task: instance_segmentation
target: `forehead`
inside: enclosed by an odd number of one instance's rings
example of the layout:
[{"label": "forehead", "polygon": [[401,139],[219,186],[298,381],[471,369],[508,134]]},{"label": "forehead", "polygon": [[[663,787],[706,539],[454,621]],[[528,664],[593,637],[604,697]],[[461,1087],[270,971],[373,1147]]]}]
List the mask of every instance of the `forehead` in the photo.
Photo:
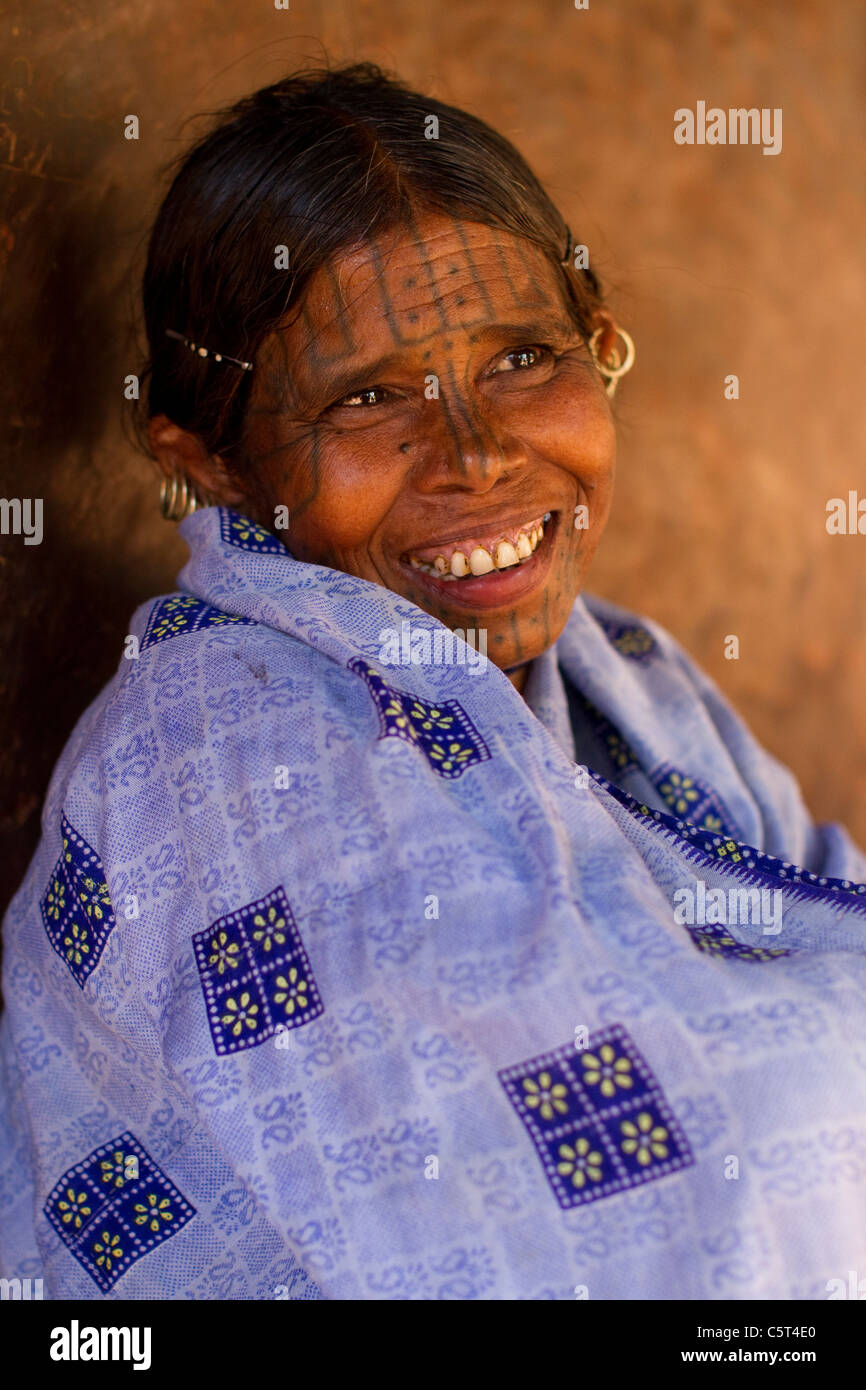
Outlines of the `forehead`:
[{"label": "forehead", "polygon": [[411,227],[396,229],[348,251],[317,271],[309,286],[300,312],[285,333],[284,348],[304,375],[318,364],[364,358],[386,348],[411,350],[456,332],[470,333],[496,323],[526,322],[543,313],[563,324],[570,322],[567,307],[555,270],[537,246],[500,228],[433,214],[417,218]]}]

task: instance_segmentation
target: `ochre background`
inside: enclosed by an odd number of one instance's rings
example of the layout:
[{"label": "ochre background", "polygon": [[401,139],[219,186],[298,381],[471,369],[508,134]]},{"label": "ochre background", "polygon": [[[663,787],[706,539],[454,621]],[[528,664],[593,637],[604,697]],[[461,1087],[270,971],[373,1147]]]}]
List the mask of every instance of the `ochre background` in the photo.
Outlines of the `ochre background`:
[{"label": "ochre background", "polygon": [[[638,365],[619,393],[620,461],[617,501],[590,587],[665,623],[719,682],[767,746],[796,771],[815,815],[843,820],[866,843],[866,632],[866,537],[829,537],[825,528],[825,501],[866,483],[862,460],[864,279],[863,264],[864,9],[859,0],[604,0],[578,12],[570,0],[296,0],[286,12],[266,0],[137,0],[119,4],[30,0],[3,18],[0,150],[0,286],[2,317],[2,495],[45,498],[45,538],[40,548],[0,536],[3,628],[0,905],[19,882],[34,845],[47,778],[73,723],[116,666],[129,614],[141,600],[171,588],[186,549],[158,514],[156,478],[127,441],[123,379],[141,363],[132,323],[145,237],[161,191],[157,173],[197,128],[183,123],[313,60],[374,59],[423,89],[480,114],[517,143],[549,187],[611,290],[613,306],[638,343]],[[703,99],[708,105],[783,108],[783,152],[770,158],[757,147],[677,147],[672,112]],[[723,659],[725,635],[740,636],[740,660]],[[724,400],[727,373],[740,376],[740,401]],[[123,117],[140,117],[140,140],[124,139]]]}]

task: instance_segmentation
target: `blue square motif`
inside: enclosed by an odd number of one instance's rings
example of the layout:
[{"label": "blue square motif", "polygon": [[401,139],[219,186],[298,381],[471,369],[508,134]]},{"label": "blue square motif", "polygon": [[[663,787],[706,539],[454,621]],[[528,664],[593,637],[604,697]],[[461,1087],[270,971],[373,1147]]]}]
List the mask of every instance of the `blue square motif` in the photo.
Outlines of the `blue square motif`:
[{"label": "blue square motif", "polygon": [[116,923],[101,859],[62,813],[61,820],[62,850],[40,903],[42,920],[52,946],[68,967],[77,984],[83,989],[86,979],[97,965],[109,935]]},{"label": "blue square motif", "polygon": [[227,508],[219,508],[221,539],[236,548],[255,553],[267,553],[287,557],[287,550],[276,536],[246,517]]},{"label": "blue square motif", "polygon": [[569,1209],[655,1179],[695,1162],[688,1143],[648,1065],[621,1025],[614,1025],[590,1036],[587,1048],[577,1049],[573,1043],[499,1072],[500,1081],[529,1133],[560,1206]]},{"label": "blue square motif", "polygon": [[637,622],[620,622],[616,620],[598,619],[599,623],[611,644],[620,654],[634,661],[644,663],[658,653],[658,644],[650,632]]},{"label": "blue square motif", "polygon": [[702,924],[700,925],[687,925],[686,929],[697,949],[706,954],[724,956],[754,962],[762,962],[793,954],[790,948],[752,947],[739,942],[723,927],[717,924]]},{"label": "blue square motif", "polygon": [[733,822],[718,793],[698,779],[687,774],[665,762],[654,769],[649,778],[670,812],[702,829],[727,836],[732,834]]},{"label": "blue square motif", "polygon": [[482,737],[457,700],[447,700],[435,706],[389,685],[375,668],[362,658],[354,658],[347,667],[363,677],[375,702],[380,724],[380,738],[397,737],[417,746],[425,756],[434,772],[444,778],[457,779],[470,767],[488,759],[491,755]]},{"label": "blue square motif", "polygon": [[129,1131],[102,1146],[63,1174],[44,1205],[44,1213],[72,1254],[104,1293],[111,1288],[133,1263],[182,1228],[196,1212]]},{"label": "blue square motif", "polygon": [[251,624],[254,620],[238,615],[229,614],[190,595],[175,594],[155,602],[151,612],[138,649],[142,651],[160,642],[206,628],[230,624]]},{"label": "blue square motif", "polygon": [[277,1032],[278,1024],[290,1029],[302,1026],[325,1012],[308,958],[284,890],[281,885],[269,894],[215,921],[210,928],[193,936],[193,942],[215,1050],[220,1056],[263,1043]]}]

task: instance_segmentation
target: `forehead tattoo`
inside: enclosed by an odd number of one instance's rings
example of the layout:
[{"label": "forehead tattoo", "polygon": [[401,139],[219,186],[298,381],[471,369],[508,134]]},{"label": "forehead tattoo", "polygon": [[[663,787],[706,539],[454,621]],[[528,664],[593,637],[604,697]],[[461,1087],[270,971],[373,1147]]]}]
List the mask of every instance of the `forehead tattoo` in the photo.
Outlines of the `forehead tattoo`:
[{"label": "forehead tattoo", "polygon": [[[477,342],[483,330],[510,308],[520,311],[514,317],[526,319],[541,310],[550,327],[569,332],[573,327],[557,304],[553,323],[551,296],[527,273],[526,262],[510,233],[494,234],[483,244],[486,252],[494,256],[498,267],[496,304],[477,262],[466,220],[454,219],[450,225],[459,241],[464,262],[462,269],[478,293],[479,307],[473,318],[465,313],[465,295],[444,295],[441,291],[441,274],[412,213],[407,230],[419,268],[402,279],[402,289],[427,289],[436,320],[432,327],[415,328],[420,315],[413,309],[396,305],[389,281],[390,257],[397,244],[394,238],[372,240],[367,248],[375,274],[375,289],[392,354],[406,348],[424,348],[423,362],[431,363],[436,342],[447,352],[453,345],[447,334],[459,328]],[[308,302],[303,304],[293,323],[303,329],[304,366],[321,393],[337,397],[354,387],[351,378],[368,370],[362,362],[354,372],[351,364],[361,351],[351,321],[351,302],[335,261],[324,265],[322,291],[329,310],[325,324],[317,324]],[[497,446],[451,361],[440,366],[440,405],[459,471],[465,475],[463,452],[467,445],[482,459]],[[288,357],[285,334],[278,334],[274,355],[265,374],[265,397],[250,413],[264,415],[303,412]],[[318,491],[319,435],[312,421],[301,437],[310,439],[311,492],[295,506],[296,514],[308,507]],[[295,430],[290,441],[275,442],[273,449],[256,454],[259,462],[301,441]],[[461,266],[450,261],[447,276],[460,275]],[[369,369],[374,372],[388,354],[386,350]],[[404,454],[412,444],[399,446]]]}]

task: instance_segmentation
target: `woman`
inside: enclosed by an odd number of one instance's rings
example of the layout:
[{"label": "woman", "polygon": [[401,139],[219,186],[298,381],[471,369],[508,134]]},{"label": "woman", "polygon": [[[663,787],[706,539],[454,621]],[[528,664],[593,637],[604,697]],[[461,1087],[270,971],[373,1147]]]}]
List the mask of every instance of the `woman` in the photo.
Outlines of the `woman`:
[{"label": "woman", "polygon": [[865,1249],[866,863],[840,828],[812,825],[791,775],[759,748],[720,694],[661,628],[580,593],[609,512],[615,444],[609,397],[634,357],[560,216],[514,147],[473,117],[410,91],[368,66],[294,76],[237,104],[183,160],[153,229],[143,293],[150,352],[149,445],[163,473],[163,503],[191,550],[176,591],[137,610],[115,678],[77,724],[47,793],[41,845],[7,916],[4,1023],[3,1274],[42,1278],[51,1297],[426,1299],[825,1297]]}]

